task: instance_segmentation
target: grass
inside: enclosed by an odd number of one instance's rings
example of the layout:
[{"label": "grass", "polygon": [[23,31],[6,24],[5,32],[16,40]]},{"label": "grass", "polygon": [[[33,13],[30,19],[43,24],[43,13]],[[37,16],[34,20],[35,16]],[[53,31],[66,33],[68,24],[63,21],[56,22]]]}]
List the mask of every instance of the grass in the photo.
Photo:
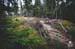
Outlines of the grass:
[{"label": "grass", "polygon": [[[13,39],[16,43],[17,42],[25,44],[29,43],[32,44],[38,44],[39,42],[39,44],[44,42],[44,40],[40,37],[38,33],[34,28],[30,27],[27,23],[22,20],[21,21],[21,17],[16,17],[12,19],[10,24],[12,24],[10,28],[8,28],[10,36],[9,34],[9,38]],[[10,21],[10,20],[9,19],[9,21]]]}]

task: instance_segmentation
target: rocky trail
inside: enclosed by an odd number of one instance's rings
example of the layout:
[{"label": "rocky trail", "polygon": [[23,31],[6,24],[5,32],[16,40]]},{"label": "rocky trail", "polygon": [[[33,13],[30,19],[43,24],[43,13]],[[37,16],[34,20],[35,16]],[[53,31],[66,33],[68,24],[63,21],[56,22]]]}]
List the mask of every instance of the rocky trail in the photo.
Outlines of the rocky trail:
[{"label": "rocky trail", "polygon": [[[67,30],[65,28],[59,21],[60,20],[54,19],[42,18],[30,17],[32,18],[25,17],[24,20],[27,21],[27,22],[29,25],[37,30],[38,30],[39,34],[42,38],[54,40],[58,41],[68,46],[69,47],[73,47],[73,44],[70,38],[68,38],[68,34],[66,34]],[[54,24],[59,24],[62,29],[61,30],[53,27]]]}]

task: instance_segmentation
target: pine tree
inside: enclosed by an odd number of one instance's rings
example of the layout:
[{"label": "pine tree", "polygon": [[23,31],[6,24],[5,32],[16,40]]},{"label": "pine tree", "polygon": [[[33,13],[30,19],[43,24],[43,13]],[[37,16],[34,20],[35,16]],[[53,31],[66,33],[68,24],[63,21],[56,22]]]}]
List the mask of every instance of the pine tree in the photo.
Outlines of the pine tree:
[{"label": "pine tree", "polygon": [[23,10],[24,8],[24,12],[25,16],[29,16],[31,11],[31,5],[32,7],[31,2],[33,0],[24,0],[24,4],[25,3]]},{"label": "pine tree", "polygon": [[53,15],[52,14],[52,13],[55,7],[55,0],[44,0],[44,5],[43,9],[45,16],[46,17],[50,17],[51,19]]},{"label": "pine tree", "polygon": [[42,11],[41,1],[39,0],[35,0],[35,3],[33,11],[34,11],[33,15],[38,17],[42,17],[41,16],[43,12]]}]

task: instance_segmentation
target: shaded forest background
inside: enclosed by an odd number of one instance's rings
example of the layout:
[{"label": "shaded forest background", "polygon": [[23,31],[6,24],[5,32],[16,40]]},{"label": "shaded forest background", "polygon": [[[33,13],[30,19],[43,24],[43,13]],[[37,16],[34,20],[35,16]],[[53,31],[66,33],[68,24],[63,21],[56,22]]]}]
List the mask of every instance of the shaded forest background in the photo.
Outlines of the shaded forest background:
[{"label": "shaded forest background", "polygon": [[[1,14],[3,10],[7,16],[19,15],[30,16],[28,15],[32,16],[45,17],[55,18],[57,14],[58,19],[59,18],[66,19],[73,21],[75,20],[73,20],[75,17],[75,13],[74,15],[75,9],[74,10],[75,6],[75,1],[73,0],[66,0],[66,3],[65,0],[44,0],[41,2],[40,0],[36,1],[38,0],[35,0],[35,3],[32,3],[32,0],[23,0],[23,2],[20,0],[21,1],[18,0],[10,0],[12,1],[6,0],[2,0],[1,2],[0,0],[1,4],[0,2],[1,7],[0,5],[1,9],[0,7],[1,11]],[[18,6],[18,1],[19,1],[19,5]]]}]

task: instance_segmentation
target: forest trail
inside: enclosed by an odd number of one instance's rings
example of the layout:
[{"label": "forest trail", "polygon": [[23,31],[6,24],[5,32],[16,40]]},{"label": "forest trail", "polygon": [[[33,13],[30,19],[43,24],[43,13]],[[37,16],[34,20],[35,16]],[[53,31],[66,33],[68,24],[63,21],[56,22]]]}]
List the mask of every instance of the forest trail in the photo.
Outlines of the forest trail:
[{"label": "forest trail", "polygon": [[68,46],[69,44],[69,48],[71,46],[72,48],[73,45],[71,40],[70,42],[70,38],[68,38],[66,33],[64,29],[62,28],[63,26],[60,27],[63,29],[62,31],[53,27],[54,24],[58,23],[58,20],[57,19],[53,19],[43,18],[31,17],[32,18],[26,17],[25,16],[24,20],[27,21],[28,24],[32,27],[38,30],[39,33],[41,37],[45,38],[49,38],[53,40],[56,40],[62,43],[67,45]]}]

